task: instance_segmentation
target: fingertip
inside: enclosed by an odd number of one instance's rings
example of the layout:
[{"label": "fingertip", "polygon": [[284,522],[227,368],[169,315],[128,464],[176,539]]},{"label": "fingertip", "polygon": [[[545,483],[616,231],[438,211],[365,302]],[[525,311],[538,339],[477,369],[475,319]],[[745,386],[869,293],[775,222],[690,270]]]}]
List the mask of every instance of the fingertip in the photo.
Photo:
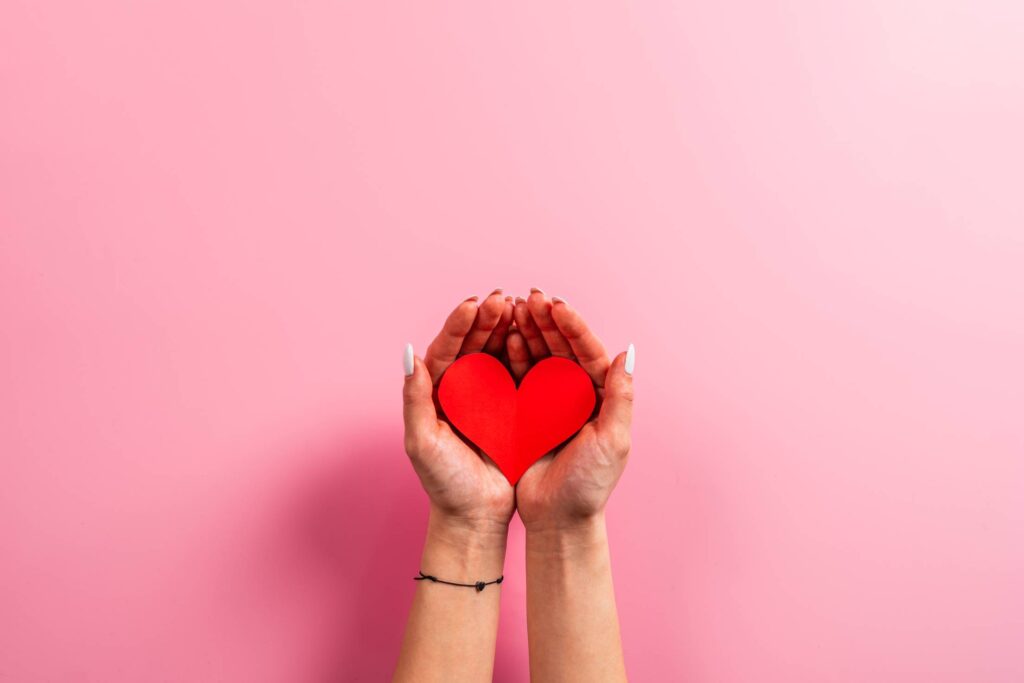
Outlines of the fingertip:
[{"label": "fingertip", "polygon": [[[539,330],[546,333],[552,332],[552,326],[558,327],[552,316],[553,303],[542,293],[532,293],[527,301],[527,311]],[[544,337],[550,348],[552,339]]]},{"label": "fingertip", "polygon": [[522,333],[518,330],[512,329],[507,336],[506,341],[510,354],[522,354],[526,352],[526,343]]},{"label": "fingertip", "polygon": [[477,312],[481,305],[476,297],[471,298],[459,303],[449,316],[449,321],[451,324],[451,333],[456,336],[463,336],[469,332],[476,317]]},{"label": "fingertip", "polygon": [[503,295],[497,292],[490,295],[480,304],[479,309],[474,325],[474,330],[484,330],[491,331],[499,322],[506,308],[506,304]]},{"label": "fingertip", "polygon": [[514,307],[513,314],[517,327],[521,330],[526,330],[532,321],[531,314],[526,299],[522,299],[517,301]]},{"label": "fingertip", "polygon": [[405,372],[404,381],[404,385],[405,393],[411,398],[419,398],[425,393],[429,393],[433,385],[433,381],[424,360],[414,354],[409,356],[411,345],[407,345],[406,356],[403,360],[408,362],[403,363]]},{"label": "fingertip", "polygon": [[483,304],[476,300],[468,300],[461,303],[451,315],[453,335],[457,337],[465,337],[471,331],[481,309]]},{"label": "fingertip", "polygon": [[579,315],[564,299],[553,298],[550,307],[550,311],[551,317],[559,328],[561,330],[568,327],[574,329],[580,327]]},{"label": "fingertip", "polygon": [[513,323],[514,310],[514,306],[510,297],[505,297],[501,309],[500,316],[484,346],[484,351],[493,355],[498,355],[504,350],[506,343],[506,338]]},{"label": "fingertip", "polygon": [[409,377],[413,375],[415,368],[415,360],[414,351],[412,343],[407,343],[404,349],[403,356],[403,367],[405,376]]},{"label": "fingertip", "polygon": [[629,350],[617,354],[608,370],[605,383],[605,392],[598,419],[598,428],[605,438],[610,438],[614,451],[625,454],[629,449],[629,429],[632,419],[632,406],[634,397],[632,377],[624,371]]},{"label": "fingertip", "polygon": [[546,305],[550,305],[550,302],[548,301],[544,292],[538,289],[534,288],[526,300],[528,308],[532,311],[542,311]]},{"label": "fingertip", "polygon": [[607,387],[617,382],[621,384],[629,381],[633,378],[631,374],[627,369],[627,362],[629,358],[629,351],[622,351],[614,357],[608,369],[607,377],[605,385]]}]

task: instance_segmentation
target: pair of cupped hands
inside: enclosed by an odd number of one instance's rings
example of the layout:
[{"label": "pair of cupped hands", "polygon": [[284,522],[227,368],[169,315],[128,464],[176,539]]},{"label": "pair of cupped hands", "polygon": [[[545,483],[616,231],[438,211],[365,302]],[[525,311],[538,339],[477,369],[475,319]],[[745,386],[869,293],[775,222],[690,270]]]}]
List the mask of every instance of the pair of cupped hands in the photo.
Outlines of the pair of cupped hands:
[{"label": "pair of cupped hands", "polygon": [[[516,508],[527,530],[557,530],[585,523],[601,513],[623,470],[629,453],[633,392],[632,376],[635,353],[632,347],[610,360],[602,343],[571,305],[534,287],[527,298],[506,296],[499,288],[481,301],[475,295],[455,307],[422,358],[415,356],[411,344],[406,347],[404,397],[405,448],[431,502],[432,512],[454,523],[480,529],[506,529]],[[575,360],[593,380],[598,401],[593,416],[572,439],[534,463],[513,487],[491,459],[456,433],[445,419],[436,400],[436,387],[445,370],[460,356],[481,351],[498,358],[508,369],[518,383],[534,364],[551,355]]]}]

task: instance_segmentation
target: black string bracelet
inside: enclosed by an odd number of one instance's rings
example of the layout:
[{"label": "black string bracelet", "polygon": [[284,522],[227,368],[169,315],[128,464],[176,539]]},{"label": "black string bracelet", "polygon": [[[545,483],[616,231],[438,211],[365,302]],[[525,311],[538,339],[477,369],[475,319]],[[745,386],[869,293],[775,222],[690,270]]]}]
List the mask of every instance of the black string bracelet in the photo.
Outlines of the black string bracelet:
[{"label": "black string bracelet", "polygon": [[501,584],[503,580],[503,576],[489,582],[479,581],[472,584],[451,582],[439,579],[437,577],[425,574],[420,569],[419,576],[412,579],[417,581],[428,580],[435,583],[461,587],[468,587],[475,588],[477,592],[482,592],[487,585],[496,584]]}]

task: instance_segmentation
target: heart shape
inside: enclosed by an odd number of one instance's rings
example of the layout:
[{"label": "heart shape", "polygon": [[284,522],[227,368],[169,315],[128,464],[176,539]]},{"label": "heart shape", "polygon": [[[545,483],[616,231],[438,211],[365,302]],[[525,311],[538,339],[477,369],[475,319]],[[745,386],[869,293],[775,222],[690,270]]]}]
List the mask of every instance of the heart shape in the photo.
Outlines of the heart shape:
[{"label": "heart shape", "polygon": [[517,388],[505,365],[487,353],[471,353],[457,360],[444,372],[438,390],[438,400],[449,422],[493,460],[513,486],[528,467],[578,431],[591,416],[596,402],[592,380],[578,364],[566,358],[550,357],[533,366]]}]

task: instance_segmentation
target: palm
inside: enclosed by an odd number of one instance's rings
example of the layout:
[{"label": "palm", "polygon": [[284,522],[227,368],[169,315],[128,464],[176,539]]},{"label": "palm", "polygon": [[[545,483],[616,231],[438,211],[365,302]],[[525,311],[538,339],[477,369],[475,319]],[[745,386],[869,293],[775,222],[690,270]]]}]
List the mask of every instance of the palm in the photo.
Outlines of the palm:
[{"label": "palm", "polygon": [[609,481],[617,480],[617,474],[613,474],[602,460],[600,442],[594,422],[588,422],[573,439],[559,450],[543,457],[523,475],[517,485],[517,504],[520,516],[527,525],[554,515],[560,518],[570,518],[586,516],[602,508],[607,498],[606,491],[610,490]]},{"label": "palm", "polygon": [[596,417],[587,422],[567,444],[541,458],[523,474],[516,487],[516,504],[524,524],[529,527],[550,520],[566,521],[594,514],[602,509],[621,473],[629,446],[620,429],[610,427],[600,414],[605,394],[604,385],[610,365],[603,346],[576,312],[563,303],[554,306],[540,293],[534,292],[528,301],[516,307],[516,328],[508,339],[508,354],[513,372],[520,380],[533,364],[550,355],[572,358],[578,362],[594,381],[597,395]]},{"label": "palm", "polygon": [[479,450],[462,439],[445,420],[439,418],[434,440],[423,454],[423,459],[431,464],[420,474],[424,485],[431,497],[445,512],[459,516],[481,516],[486,518],[508,521],[514,509],[514,491],[500,471],[489,458],[484,458]]}]

